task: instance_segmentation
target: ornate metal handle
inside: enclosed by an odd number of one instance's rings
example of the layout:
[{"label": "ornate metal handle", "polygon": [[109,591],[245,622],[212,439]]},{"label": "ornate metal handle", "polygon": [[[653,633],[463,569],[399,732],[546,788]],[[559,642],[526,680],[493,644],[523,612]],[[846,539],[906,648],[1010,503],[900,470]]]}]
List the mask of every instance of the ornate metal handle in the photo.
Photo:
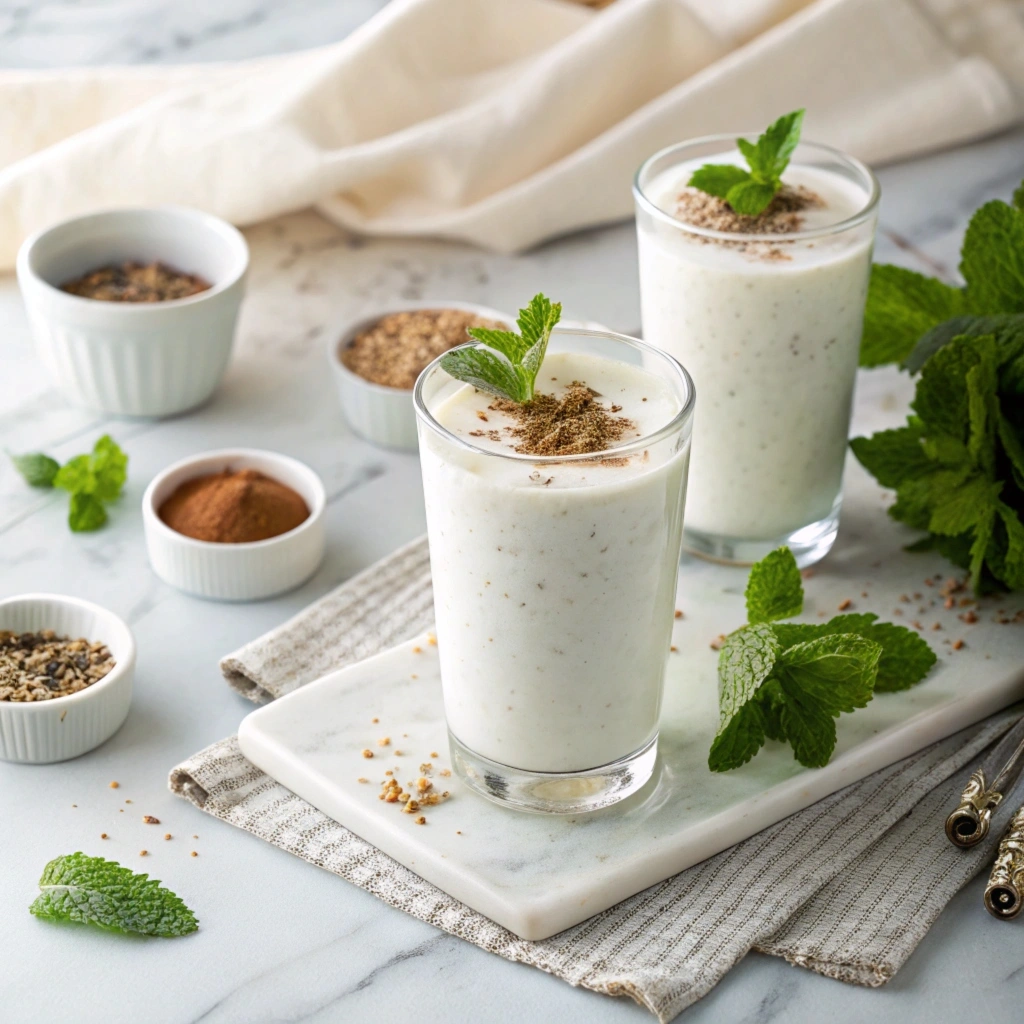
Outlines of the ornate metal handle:
[{"label": "ornate metal handle", "polygon": [[993,916],[1002,919],[1012,919],[1019,914],[1024,904],[1024,806],[1012,818],[1007,831],[1001,841],[984,896],[985,906]]},{"label": "ornate metal handle", "polygon": [[972,775],[961,796],[961,803],[948,817],[945,824],[946,835],[953,844],[963,848],[972,847],[985,838],[989,831],[992,813],[1002,799],[1002,793],[988,787],[984,770],[979,768]]}]

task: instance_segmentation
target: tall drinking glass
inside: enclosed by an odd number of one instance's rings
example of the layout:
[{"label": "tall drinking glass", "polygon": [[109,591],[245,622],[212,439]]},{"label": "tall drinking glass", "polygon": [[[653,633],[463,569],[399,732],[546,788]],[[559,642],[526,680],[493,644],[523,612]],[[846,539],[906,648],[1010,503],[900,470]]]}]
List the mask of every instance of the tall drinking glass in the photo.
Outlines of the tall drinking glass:
[{"label": "tall drinking glass", "polygon": [[486,796],[520,809],[574,813],[609,805],[628,796],[648,781],[655,763],[664,674],[671,639],[694,400],[693,382],[677,360],[629,337],[596,331],[563,329],[554,331],[538,379],[538,391],[554,391],[574,380],[587,384],[609,408],[632,422],[628,435],[605,450],[570,456],[541,456],[516,452],[488,396],[450,377],[435,360],[421,375],[415,390],[444,702],[454,769],[468,786]]},{"label": "tall drinking glass", "polygon": [[833,544],[838,527],[844,464],[880,186],[866,165],[827,146],[801,142],[784,176],[787,183],[810,191],[819,200],[801,216],[798,230],[774,234],[740,234],[684,222],[681,204],[691,172],[704,163],[740,163],[733,135],[718,135],[676,145],[657,153],[641,166],[635,181],[643,334],[647,342],[677,357],[688,367],[701,394],[701,409],[695,426],[684,547],[691,552],[727,562],[751,563],[779,545],[789,545],[802,567],[821,559]]}]

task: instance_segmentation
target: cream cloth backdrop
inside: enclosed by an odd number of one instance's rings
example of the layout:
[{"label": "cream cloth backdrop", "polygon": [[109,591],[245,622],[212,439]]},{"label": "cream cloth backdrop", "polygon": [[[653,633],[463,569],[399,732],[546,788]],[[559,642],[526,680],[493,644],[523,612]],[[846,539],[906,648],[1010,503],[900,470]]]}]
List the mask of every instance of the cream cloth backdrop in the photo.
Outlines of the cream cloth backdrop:
[{"label": "cream cloth backdrop", "polygon": [[576,228],[629,215],[631,177],[643,157],[674,141],[719,130],[756,129],[786,110],[807,106],[806,134],[876,163],[973,138],[1007,126],[1024,117],[1024,6],[1017,0],[622,0],[599,12],[556,0],[397,0],[343,42],[311,51],[230,65],[0,73],[0,265],[10,266],[25,235],[68,216],[111,205],[174,202],[198,206],[242,225],[312,205],[343,226],[370,233],[446,236],[511,251]]}]

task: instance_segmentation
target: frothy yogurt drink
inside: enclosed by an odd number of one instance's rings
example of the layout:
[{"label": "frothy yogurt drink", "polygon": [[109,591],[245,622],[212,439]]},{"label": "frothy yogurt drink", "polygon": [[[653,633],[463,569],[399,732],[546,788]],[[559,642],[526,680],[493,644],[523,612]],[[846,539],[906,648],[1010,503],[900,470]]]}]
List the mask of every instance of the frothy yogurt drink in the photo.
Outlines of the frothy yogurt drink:
[{"label": "frothy yogurt drink", "polygon": [[[665,665],[670,647],[688,455],[692,391],[681,367],[653,351],[644,353],[657,372],[588,351],[586,332],[568,336],[573,351],[556,351],[563,340],[557,332],[537,378],[537,390],[554,409],[550,421],[523,419],[510,404],[428,368],[421,383],[427,415],[420,409],[420,442],[444,700],[456,767],[468,765],[469,784],[507,800],[527,773],[585,773],[643,753],[647,770],[639,777],[635,768],[622,795],[646,781],[653,764]],[[566,427],[557,417],[582,394],[612,438],[605,451],[564,457],[524,454],[516,448],[585,440],[590,426],[585,413]],[[608,783],[598,771],[592,784],[563,791],[571,797],[601,797]],[[557,793],[549,786],[542,803],[557,804]],[[626,350],[634,358],[643,347],[634,342]]]},{"label": "frothy yogurt drink", "polygon": [[[685,145],[652,158],[638,175],[637,192],[642,321],[645,340],[679,358],[691,372],[702,397],[694,434],[694,458],[687,503],[686,546],[700,553],[735,561],[754,561],[779,543],[789,543],[802,565],[822,557],[834,541],[875,223],[873,178],[863,166],[824,148],[802,143],[783,177],[786,189],[757,225],[751,218],[738,218],[720,201],[686,187],[692,172],[705,163],[742,163],[738,152],[721,150],[721,139],[695,153]],[[762,232],[735,240],[721,233],[735,230]]]}]

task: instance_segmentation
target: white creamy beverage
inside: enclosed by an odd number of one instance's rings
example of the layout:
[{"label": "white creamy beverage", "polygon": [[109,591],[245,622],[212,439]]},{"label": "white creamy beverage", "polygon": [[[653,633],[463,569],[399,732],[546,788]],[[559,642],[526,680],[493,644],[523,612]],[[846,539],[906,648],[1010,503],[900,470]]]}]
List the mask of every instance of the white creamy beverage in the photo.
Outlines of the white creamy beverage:
[{"label": "white creamy beverage", "polygon": [[[657,735],[664,670],[670,647],[689,437],[660,438],[616,458],[515,456],[511,416],[493,409],[493,396],[453,382],[450,393],[430,409],[435,421],[478,452],[421,427],[421,452],[445,709],[451,733],[468,749],[499,764],[534,772],[579,772],[611,763],[642,748]],[[537,390],[561,397],[569,383],[580,380],[600,395],[600,403],[633,422],[614,447],[628,446],[671,423],[683,405],[668,381],[637,366],[585,352],[549,352],[537,378]]]},{"label": "white creamy beverage", "polygon": [[[822,202],[800,211],[800,229],[785,240],[736,243],[702,237],[641,209],[638,224],[643,333],[646,341],[676,356],[690,370],[702,399],[694,434],[694,456],[687,501],[687,534],[773,542],[832,517],[832,536],[840,491],[871,256],[874,221],[849,230],[803,239],[805,233],[839,224],[866,209],[871,194],[852,180],[828,169],[791,164],[783,177],[787,185],[811,190]],[[675,216],[679,197],[693,170],[704,163],[743,163],[733,152],[675,164],[642,185],[642,195],[661,211]]]}]

